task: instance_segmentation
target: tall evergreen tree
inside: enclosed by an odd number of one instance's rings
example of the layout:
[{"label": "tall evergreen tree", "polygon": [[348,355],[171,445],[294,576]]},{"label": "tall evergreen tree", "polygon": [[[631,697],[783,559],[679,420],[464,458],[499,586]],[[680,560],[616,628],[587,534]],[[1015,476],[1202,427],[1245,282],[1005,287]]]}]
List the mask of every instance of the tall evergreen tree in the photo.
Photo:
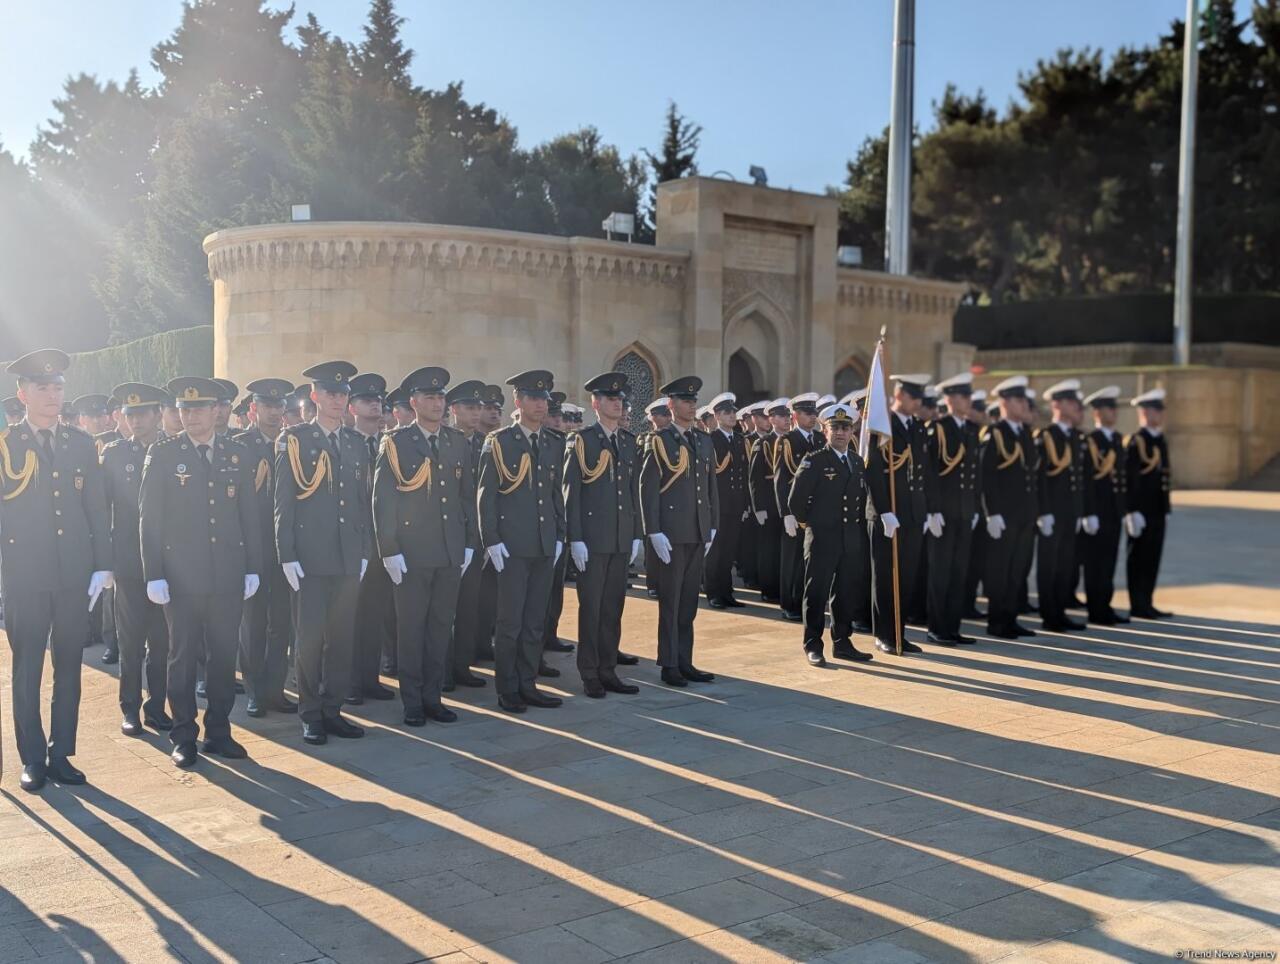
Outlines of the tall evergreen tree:
[{"label": "tall evergreen tree", "polygon": [[646,240],[656,232],[657,184],[697,174],[696,156],[703,128],[680,113],[675,101],[669,101],[665,117],[665,127],[663,141],[657,154],[645,149],[643,153],[649,166],[651,185],[644,220]]}]

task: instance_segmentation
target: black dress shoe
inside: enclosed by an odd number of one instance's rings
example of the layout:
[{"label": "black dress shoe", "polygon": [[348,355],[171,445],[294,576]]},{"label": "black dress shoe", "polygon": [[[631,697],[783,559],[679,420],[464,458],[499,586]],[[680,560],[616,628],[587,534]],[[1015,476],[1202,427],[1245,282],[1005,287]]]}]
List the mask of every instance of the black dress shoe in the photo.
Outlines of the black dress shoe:
[{"label": "black dress shoe", "polygon": [[574,651],[574,646],[561,640],[557,637],[544,644],[544,650],[547,651],[567,653]]},{"label": "black dress shoe", "polygon": [[438,723],[449,723],[456,722],[458,717],[456,712],[446,707],[441,706],[439,707],[429,707],[424,709],[424,714],[432,720]]},{"label": "black dress shoe", "polygon": [[198,699],[207,699],[207,686],[205,680],[201,680],[196,682],[195,694]]},{"label": "black dress shoe", "polygon": [[518,697],[512,697],[500,695],[498,701],[500,708],[505,711],[510,713],[519,714],[526,712],[527,706],[523,700]]},{"label": "black dress shoe", "polygon": [[101,657],[101,663],[111,665],[119,662],[119,655],[118,648],[114,647],[107,647],[104,651]]},{"label": "black dress shoe", "polygon": [[266,709],[254,698],[249,698],[246,704],[246,713],[249,717],[256,718],[266,717]]},{"label": "black dress shoe", "polygon": [[363,705],[364,701],[363,693],[355,693],[347,696],[344,700],[344,704],[349,705]]},{"label": "black dress shoe", "polygon": [[615,677],[607,677],[601,677],[600,682],[602,686],[606,691],[620,694],[633,695],[639,693],[640,686],[624,682]]},{"label": "black dress shoe", "polygon": [[725,602],[716,598],[708,599],[708,605],[713,609],[722,610],[728,607]]},{"label": "black dress shoe", "polygon": [[158,711],[144,713],[143,721],[146,726],[152,729],[163,732],[172,729],[173,723],[172,718],[162,710]]},{"label": "black dress shoe", "polygon": [[862,662],[867,661],[871,661],[873,658],[872,654],[863,652],[858,650],[848,641],[844,641],[833,645],[833,657],[844,660]]},{"label": "black dress shoe", "polygon": [[1018,613],[1021,615],[1033,615],[1037,613],[1036,607],[1032,606],[1028,603],[1026,604],[1020,604],[1018,608]]},{"label": "black dress shoe", "polygon": [[583,683],[584,692],[587,697],[594,699],[603,699],[606,695],[606,691],[602,683],[596,679],[585,679]]},{"label": "black dress shoe", "polygon": [[1151,611],[1154,615],[1154,618],[1160,619],[1171,618],[1174,616],[1173,612],[1160,610],[1158,608],[1152,607]]},{"label": "black dress shoe", "polygon": [[332,717],[325,717],[322,721],[323,728],[328,734],[345,739],[356,739],[361,738],[366,734],[364,729],[339,715]]},{"label": "black dress shoe", "polygon": [[1083,609],[1087,608],[1087,603],[1072,595],[1069,599],[1064,608],[1071,609]]},{"label": "black dress shoe", "polygon": [[46,782],[46,764],[28,764],[21,769],[20,786],[24,791],[34,793],[42,789]]},{"label": "black dress shoe", "polygon": [[1085,623],[1080,621],[1069,618],[1065,618],[1062,622],[1062,626],[1068,631],[1079,631],[1087,628]]},{"label": "black dress shoe", "polygon": [[196,742],[192,741],[176,745],[171,752],[171,759],[175,766],[184,769],[189,769],[196,764],[198,757]]},{"label": "black dress shoe", "polygon": [[876,648],[880,651],[887,654],[896,654],[896,649],[893,644],[883,640],[876,639],[875,644]]},{"label": "black dress shoe", "polygon": [[670,686],[679,687],[685,687],[689,684],[678,669],[670,668],[663,668],[661,671],[661,678],[662,682]]},{"label": "black dress shoe", "polygon": [[1067,632],[1067,628],[1064,624],[1051,620],[1042,620],[1042,631],[1057,633],[1063,633]]},{"label": "black dress shoe", "polygon": [[902,653],[919,653],[923,652],[920,646],[908,640],[904,640],[902,644]]},{"label": "black dress shoe", "polygon": [[802,615],[798,612],[786,610],[782,610],[782,617],[785,621],[794,622],[799,622],[803,619]]},{"label": "black dress shoe", "polygon": [[303,734],[303,739],[305,743],[318,746],[327,744],[328,736],[325,728],[320,721],[310,722],[304,721],[302,726]]},{"label": "black dress shoe", "polygon": [[968,645],[976,644],[976,638],[961,634],[957,634],[954,638],[955,642],[959,644]]},{"label": "black dress shoe", "polygon": [[691,664],[679,667],[679,672],[687,680],[691,682],[709,682],[714,681],[715,675],[711,673],[699,670]]},{"label": "black dress shoe", "polygon": [[826,667],[826,661],[823,655],[820,651],[812,650],[807,650],[805,655],[809,665],[816,667]]},{"label": "black dress shoe", "polygon": [[1122,615],[1113,611],[1111,615],[1112,618],[1116,624],[1126,624],[1130,622],[1130,617]]},{"label": "black dress shoe", "polygon": [[537,676],[547,678],[557,678],[561,676],[561,671],[553,667],[548,666],[544,661],[539,666]]},{"label": "black dress shoe", "polygon": [[1036,632],[1015,621],[1011,627],[1013,631],[1018,637],[1029,638],[1036,636]]},{"label": "black dress shoe", "polygon": [[1003,639],[1015,640],[1021,637],[1015,629],[1007,627],[993,628],[988,627],[987,635]]},{"label": "black dress shoe", "polygon": [[1117,620],[1113,614],[1106,614],[1096,615],[1090,614],[1088,618],[1089,623],[1096,626],[1112,626],[1117,624]]},{"label": "black dress shoe", "polygon": [[747,604],[735,598],[728,598],[724,600],[724,604],[730,608],[745,608]]},{"label": "black dress shoe", "polygon": [[962,614],[962,618],[974,620],[986,618],[986,613],[981,611],[975,607],[973,607]]},{"label": "black dress shoe", "polygon": [[521,691],[520,697],[526,705],[541,708],[555,708],[561,706],[563,702],[561,698],[547,695],[540,692],[535,689],[528,691]]},{"label": "black dress shoe", "polygon": [[950,637],[939,635],[929,631],[926,635],[926,641],[932,644],[940,645],[950,647],[957,645],[957,640]]},{"label": "black dress shoe", "polygon": [[120,730],[123,735],[134,737],[143,735],[144,731],[143,726],[137,713],[126,713],[124,716],[120,726]]},{"label": "black dress shoe", "polygon": [[240,695],[244,694],[246,691],[244,686],[242,682],[237,679],[234,684],[234,690],[235,694]]},{"label": "black dress shoe", "polygon": [[295,714],[299,711],[296,703],[281,694],[277,700],[273,701],[269,707],[272,710],[284,714]]},{"label": "black dress shoe", "polygon": [[853,632],[864,635],[871,635],[873,632],[873,626],[868,622],[860,622],[856,621],[852,623],[852,627]]},{"label": "black dress shoe", "polygon": [[72,765],[66,758],[60,759],[50,759],[46,768],[47,777],[59,785],[84,785],[86,781],[85,774]]},{"label": "black dress shoe", "polygon": [[406,711],[402,720],[406,726],[417,728],[424,727],[426,723],[426,715],[421,711]]},{"label": "black dress shoe", "polygon": [[637,665],[639,662],[639,657],[619,651],[616,661],[618,665]]},{"label": "black dress shoe", "polygon": [[471,688],[482,688],[487,685],[486,680],[482,677],[469,672],[464,675],[456,676],[455,683],[459,686]]},{"label": "black dress shoe", "polygon": [[229,736],[204,740],[201,746],[201,752],[207,755],[214,755],[223,757],[227,759],[246,759],[248,755],[244,747]]}]

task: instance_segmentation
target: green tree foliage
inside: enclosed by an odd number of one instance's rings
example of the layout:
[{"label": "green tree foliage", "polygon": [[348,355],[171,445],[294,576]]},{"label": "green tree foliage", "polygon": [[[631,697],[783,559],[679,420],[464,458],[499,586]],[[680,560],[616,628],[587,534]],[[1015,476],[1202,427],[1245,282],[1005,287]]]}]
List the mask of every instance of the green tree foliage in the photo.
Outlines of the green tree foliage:
[{"label": "green tree foliage", "polygon": [[645,238],[652,237],[656,230],[657,184],[697,174],[696,156],[703,128],[681,114],[675,102],[670,100],[666,113],[663,142],[657,154],[645,149],[643,153],[651,174],[651,186],[643,225]]}]

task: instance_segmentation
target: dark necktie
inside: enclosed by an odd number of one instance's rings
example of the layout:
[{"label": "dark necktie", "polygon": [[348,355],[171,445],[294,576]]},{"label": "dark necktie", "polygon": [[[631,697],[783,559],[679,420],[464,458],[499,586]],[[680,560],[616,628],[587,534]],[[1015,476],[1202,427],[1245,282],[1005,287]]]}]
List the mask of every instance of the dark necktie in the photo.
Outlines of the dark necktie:
[{"label": "dark necktie", "polygon": [[340,450],[338,442],[338,434],[336,430],[328,435],[328,440],[330,451],[334,460],[336,461],[340,460]]},{"label": "dark necktie", "polygon": [[201,444],[197,446],[197,452],[207,465],[211,463],[211,456],[210,458],[211,449],[208,444]]},{"label": "dark necktie", "polygon": [[428,437],[428,444],[431,458],[434,461],[438,460],[438,438],[435,434]]},{"label": "dark necktie", "polygon": [[840,454],[838,458],[841,465],[846,471],[849,470],[849,466],[846,455]]},{"label": "dark necktie", "polygon": [[696,448],[694,436],[694,430],[690,429],[684,433],[689,446],[696,452]]},{"label": "dark necktie", "polygon": [[616,434],[617,433],[608,435],[610,448],[615,458],[618,456],[618,448]]},{"label": "dark necktie", "polygon": [[535,433],[529,437],[532,450],[534,463],[537,464],[539,460],[539,456],[538,435]]},{"label": "dark necktie", "polygon": [[40,445],[43,453],[51,462],[53,459],[54,450],[53,447],[53,434],[51,430],[47,429],[43,429],[38,432],[40,439]]},{"label": "dark necktie", "polygon": [[369,436],[367,442],[369,453],[370,460],[376,460],[378,449],[378,436]]}]

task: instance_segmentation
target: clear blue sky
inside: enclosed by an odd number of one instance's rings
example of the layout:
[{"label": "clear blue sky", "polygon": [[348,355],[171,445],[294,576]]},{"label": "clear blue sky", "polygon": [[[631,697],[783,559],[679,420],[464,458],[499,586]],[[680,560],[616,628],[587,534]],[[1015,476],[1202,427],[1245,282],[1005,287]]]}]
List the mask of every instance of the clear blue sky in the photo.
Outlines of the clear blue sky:
[{"label": "clear blue sky", "polygon": [[[516,124],[526,147],[583,124],[594,124],[625,153],[657,145],[668,98],[705,128],[699,162],[704,174],[725,168],[743,180],[750,163],[764,165],[774,186],[817,191],[839,180],[861,141],[888,123],[893,0],[655,0],[625,5],[597,0],[487,0],[479,2],[400,0],[407,42],[417,51],[412,71],[417,83],[434,87],[461,78],[469,97],[487,102]],[[924,121],[948,80],[967,92],[982,88],[998,106],[1015,96],[1017,73],[1064,46],[1115,48],[1152,41],[1185,11],[1185,0],[917,0],[916,117]],[[181,16],[180,0],[5,0],[4,28],[0,32],[0,141],[15,154],[23,154],[67,76],[82,71],[120,80],[135,65],[150,84],[149,48],[172,31]],[[312,10],[327,28],[349,40],[358,39],[366,4],[361,0],[298,0],[298,17]]]}]

